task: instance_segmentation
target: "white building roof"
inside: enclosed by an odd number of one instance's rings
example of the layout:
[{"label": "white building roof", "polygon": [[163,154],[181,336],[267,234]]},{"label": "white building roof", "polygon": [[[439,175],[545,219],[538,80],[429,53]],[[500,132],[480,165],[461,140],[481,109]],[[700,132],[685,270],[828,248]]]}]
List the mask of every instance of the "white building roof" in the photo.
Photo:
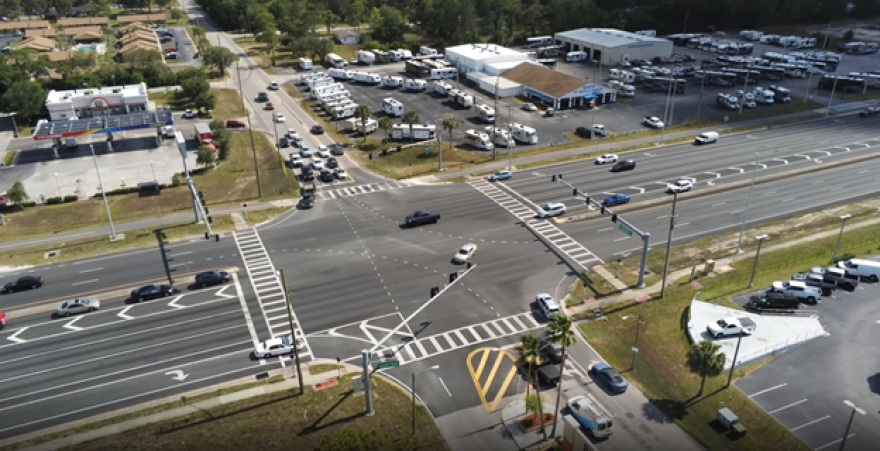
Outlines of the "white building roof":
[{"label": "white building roof", "polygon": [[47,107],[54,104],[74,102],[79,98],[88,99],[92,99],[98,97],[114,95],[115,96],[121,96],[124,98],[138,96],[147,96],[147,88],[145,82],[135,85],[118,86],[110,87],[90,88],[75,90],[57,91],[52,89],[48,94],[45,103]]},{"label": "white building roof", "polygon": [[502,73],[506,71],[515,67],[524,62],[531,62],[527,57],[525,60],[507,61],[487,63],[484,66],[484,71],[491,74],[495,74]]},{"label": "white building roof", "polygon": [[520,56],[527,57],[523,52],[493,44],[466,44],[447,48],[445,50],[446,55],[452,54],[475,61],[482,61],[494,59],[499,56]]},{"label": "white building roof", "polygon": [[615,29],[595,28],[583,28],[554,34],[556,39],[564,38],[570,40],[605,48],[625,47],[632,44],[647,43],[672,42],[665,39],[638,35],[625,31]]},{"label": "white building roof", "polygon": [[503,77],[498,77],[484,73],[478,72],[471,72],[467,74],[467,78],[478,82],[482,81],[484,84],[495,86],[496,80],[501,91],[508,89],[518,88],[522,86],[521,84],[505,78]]}]

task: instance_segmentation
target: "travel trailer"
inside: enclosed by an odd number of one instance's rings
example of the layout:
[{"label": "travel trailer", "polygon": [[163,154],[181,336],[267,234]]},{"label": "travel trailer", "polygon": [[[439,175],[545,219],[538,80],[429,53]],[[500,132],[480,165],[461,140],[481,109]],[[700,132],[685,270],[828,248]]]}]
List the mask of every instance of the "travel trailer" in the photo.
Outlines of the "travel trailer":
[{"label": "travel trailer", "polygon": [[539,37],[527,38],[528,48],[536,48],[548,46],[553,44],[554,40],[552,36],[541,36]]},{"label": "travel trailer", "polygon": [[450,83],[439,81],[434,81],[432,87],[433,85],[433,91],[443,96],[447,96],[453,89],[453,87]]},{"label": "travel trailer", "polygon": [[373,49],[372,52],[375,56],[375,62],[378,63],[387,63],[391,62],[391,59],[388,53],[377,49]]},{"label": "travel trailer", "polygon": [[533,128],[517,123],[509,123],[509,129],[514,139],[518,142],[529,144],[538,144],[538,137],[537,132]]},{"label": "travel trailer", "polygon": [[403,86],[404,82],[404,78],[397,76],[385,76],[382,80],[382,86],[390,88],[397,88]]},{"label": "travel trailer", "polygon": [[723,108],[731,110],[735,110],[739,109],[739,103],[736,97],[732,95],[724,93],[718,93],[716,101],[718,105]]},{"label": "travel trailer", "polygon": [[353,76],[353,72],[348,70],[340,69],[335,69],[335,68],[328,71],[329,75],[334,79],[341,80],[351,80]]},{"label": "travel trailer", "polygon": [[486,132],[492,139],[494,143],[497,147],[502,147],[506,148],[515,146],[515,141],[512,136],[509,132],[498,127],[489,126],[485,128]]},{"label": "travel trailer", "polygon": [[331,67],[339,69],[343,68],[348,64],[345,60],[338,55],[334,53],[330,53],[326,55],[325,60]]},{"label": "travel trailer", "polygon": [[421,46],[420,49],[420,54],[423,55],[430,56],[434,55],[438,55],[438,51],[435,49],[423,46]]},{"label": "travel trailer", "polygon": [[466,94],[456,89],[454,89],[448,92],[448,98],[453,102],[465,108],[469,108],[473,107],[474,103],[474,97]]},{"label": "travel trailer", "polygon": [[613,80],[609,82],[609,86],[617,91],[617,94],[624,97],[634,97],[635,93],[635,87],[618,80]]},{"label": "travel trailer", "polygon": [[401,61],[403,57],[403,53],[399,50],[391,50],[387,51],[389,59],[393,62],[397,62]]},{"label": "travel trailer", "polygon": [[408,79],[405,84],[407,90],[412,91],[425,91],[427,88],[427,83],[425,80],[417,79]]},{"label": "travel trailer", "polygon": [[769,105],[774,103],[775,93],[772,91],[764,89],[760,87],[755,87],[753,91],[755,98],[756,102]]},{"label": "travel trailer", "polygon": [[376,59],[375,55],[371,52],[366,50],[359,50],[357,53],[357,58],[359,62],[366,65],[370,65],[374,63]]},{"label": "travel trailer", "polygon": [[333,118],[337,120],[347,118],[353,117],[355,113],[356,109],[358,105],[354,104],[355,105],[348,105],[340,107],[334,108],[330,113]]},{"label": "travel trailer", "polygon": [[437,80],[442,79],[453,79],[458,77],[458,71],[456,68],[444,67],[446,68],[431,69],[430,72],[431,79]]},{"label": "travel trailer", "polygon": [[493,150],[494,146],[488,134],[476,131],[472,129],[465,131],[465,140],[466,144],[481,150]]},{"label": "travel trailer", "polygon": [[496,119],[495,118],[495,109],[485,104],[479,104],[475,106],[480,117],[485,123],[494,124]]},{"label": "travel trailer", "polygon": [[374,73],[364,72],[353,72],[353,80],[362,83],[374,85],[377,85],[381,83],[382,79],[380,75]]},{"label": "travel trailer", "polygon": [[422,140],[428,140],[437,139],[436,125],[422,124],[412,124],[412,139],[410,136],[410,126],[407,124],[394,124],[390,134],[391,138],[397,140],[407,139]]},{"label": "travel trailer", "polygon": [[406,60],[412,59],[413,57],[412,53],[410,50],[404,49],[401,48],[396,50],[401,54],[401,59]]},{"label": "travel trailer", "polygon": [[381,108],[384,113],[390,116],[395,117],[400,117],[404,115],[405,111],[404,106],[401,102],[396,100],[392,98],[384,98],[381,104]]},{"label": "travel trailer", "polygon": [[311,59],[303,58],[299,58],[299,68],[302,70],[311,70],[313,67],[313,62]]},{"label": "travel trailer", "polygon": [[374,119],[367,119],[365,126],[362,124],[362,120],[358,118],[350,118],[340,122],[340,130],[345,132],[356,131],[364,135],[370,134],[378,130],[378,122]]}]

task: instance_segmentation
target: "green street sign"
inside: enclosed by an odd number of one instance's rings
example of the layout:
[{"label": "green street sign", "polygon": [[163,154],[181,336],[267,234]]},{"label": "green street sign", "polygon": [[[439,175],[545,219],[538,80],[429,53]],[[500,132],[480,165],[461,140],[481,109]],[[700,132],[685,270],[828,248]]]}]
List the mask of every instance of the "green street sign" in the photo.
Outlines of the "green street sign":
[{"label": "green street sign", "polygon": [[399,361],[397,360],[394,360],[390,361],[380,362],[378,365],[378,369],[381,369],[394,368],[399,366]]},{"label": "green street sign", "polygon": [[424,149],[426,151],[434,150],[435,148],[435,146],[425,146]]},{"label": "green street sign", "polygon": [[619,230],[629,236],[632,236],[633,232],[623,225],[619,225]]}]

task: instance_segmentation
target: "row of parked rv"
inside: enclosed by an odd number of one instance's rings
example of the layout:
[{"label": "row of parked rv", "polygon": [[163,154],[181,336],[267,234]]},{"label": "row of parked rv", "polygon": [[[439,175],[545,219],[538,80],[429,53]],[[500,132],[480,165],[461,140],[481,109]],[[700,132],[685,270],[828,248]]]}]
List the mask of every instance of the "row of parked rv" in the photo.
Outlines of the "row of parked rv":
[{"label": "row of parked rv", "polygon": [[743,107],[748,108],[755,108],[758,104],[771,105],[775,103],[791,103],[790,90],[784,87],[770,84],[769,88],[755,87],[750,91],[737,90],[735,95],[723,93],[718,93],[716,103],[723,108],[731,110],[738,110]]},{"label": "row of parked rv", "polygon": [[538,135],[535,129],[518,123],[510,123],[507,130],[494,126],[488,126],[481,130],[472,129],[464,131],[465,143],[479,150],[492,150],[497,147],[502,148],[513,148],[517,142],[525,144],[538,144]]},{"label": "row of parked rv", "polygon": [[[349,61],[332,52],[326,55],[325,61],[329,66],[339,69],[346,67],[349,63],[367,65],[389,63],[411,60],[415,58],[413,54],[410,50],[400,48],[400,49],[384,51],[376,49],[368,50],[359,50],[356,57]],[[439,54],[437,50],[429,47],[421,46],[419,53],[423,56],[435,56]],[[300,68],[304,70],[312,69],[312,65],[310,60],[300,59]]]}]

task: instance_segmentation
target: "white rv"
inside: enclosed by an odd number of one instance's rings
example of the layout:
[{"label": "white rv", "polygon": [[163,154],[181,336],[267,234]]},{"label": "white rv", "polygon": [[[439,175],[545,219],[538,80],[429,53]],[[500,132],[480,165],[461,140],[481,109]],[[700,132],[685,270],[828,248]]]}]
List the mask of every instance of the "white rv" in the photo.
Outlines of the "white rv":
[{"label": "white rv", "polygon": [[339,102],[345,100],[350,100],[344,93],[340,92],[336,93],[333,93],[327,96],[322,96],[319,102],[322,107],[326,109],[329,104]]},{"label": "white rv", "polygon": [[474,100],[473,96],[464,93],[456,89],[454,89],[448,92],[448,98],[453,102],[465,108],[472,108]]},{"label": "white rv", "polygon": [[323,108],[329,115],[334,109],[339,108],[351,106],[357,106],[352,100],[344,97],[327,102],[323,103]]},{"label": "white rv", "polygon": [[536,130],[530,127],[517,123],[509,123],[509,129],[514,139],[518,142],[529,144],[538,144],[538,136]]},{"label": "white rv", "polygon": [[324,86],[316,89],[311,92],[311,98],[319,101],[323,101],[323,99],[337,94],[343,94],[347,96],[351,96],[344,87],[336,85],[331,86]]},{"label": "white rv", "polygon": [[374,132],[378,129],[378,122],[374,119],[367,119],[365,126],[362,124],[362,120],[358,118],[350,118],[340,123],[340,131],[356,131],[364,135],[370,134]]},{"label": "white rv", "polygon": [[624,97],[634,97],[635,93],[635,87],[618,80],[613,80],[609,82],[609,86],[617,91],[617,94]]},{"label": "white rv", "polygon": [[791,103],[790,90],[784,87],[775,85],[770,85],[769,90],[775,94],[775,100],[781,103]]},{"label": "white rv", "polygon": [[495,122],[495,112],[494,108],[490,107],[489,105],[483,104],[476,105],[476,109],[480,117],[485,123],[494,124]]},{"label": "white rv", "polygon": [[365,50],[358,50],[357,55],[357,60],[361,63],[366,65],[370,65],[374,63],[376,58],[372,52]]},{"label": "white rv", "polygon": [[311,80],[323,78],[328,78],[326,74],[322,72],[315,72],[317,73],[313,73],[302,75],[300,78],[300,84],[308,84]]},{"label": "white rv", "polygon": [[355,105],[350,105],[334,108],[331,112],[332,117],[337,120],[340,119],[349,118],[354,116],[356,109],[358,105],[354,104]]},{"label": "white rv", "polygon": [[404,105],[399,101],[392,98],[384,98],[381,104],[382,111],[386,114],[393,117],[400,117],[404,115],[405,111]]},{"label": "white rv", "polygon": [[397,88],[403,86],[404,82],[403,78],[398,76],[385,76],[382,80],[382,86],[390,88]]},{"label": "white rv", "polygon": [[303,58],[299,58],[299,68],[302,70],[311,70],[313,67],[313,62],[311,59]]},{"label": "white rv", "polygon": [[331,78],[326,77],[324,78],[318,78],[312,79],[307,82],[307,85],[310,90],[314,90],[321,87],[339,84],[337,81]]},{"label": "white rv", "polygon": [[753,91],[755,98],[756,102],[769,105],[774,103],[775,92],[764,89],[760,87],[756,87]]},{"label": "white rv", "polygon": [[488,134],[482,133],[471,129],[465,132],[465,142],[469,145],[481,150],[493,150],[494,146]]},{"label": "white rv", "polygon": [[437,55],[438,51],[435,49],[423,46],[421,46],[420,49],[420,53],[421,55],[430,56]]},{"label": "white rv", "polygon": [[509,132],[498,127],[489,126],[485,128],[486,132],[493,140],[494,144],[498,147],[502,147],[506,148],[515,146],[515,141]]},{"label": "white rv", "polygon": [[436,126],[427,124],[412,124],[412,139],[410,136],[410,126],[407,124],[394,124],[390,135],[392,139],[400,140],[401,139],[429,140],[437,138]]},{"label": "white rv", "polygon": [[731,110],[735,110],[739,109],[739,103],[738,99],[734,96],[729,94],[723,93],[718,93],[716,100],[716,103],[723,108]]},{"label": "white rv", "polygon": [[581,62],[587,60],[588,54],[583,51],[578,51],[576,52],[570,52],[566,54],[566,62]]},{"label": "white rv", "polygon": [[431,78],[435,80],[444,79],[453,79],[458,77],[458,71],[456,68],[444,67],[446,68],[430,69]]},{"label": "white rv", "polygon": [[339,69],[343,68],[348,64],[345,60],[338,55],[334,53],[330,53],[326,55],[325,60],[331,67]]},{"label": "white rv", "polygon": [[333,68],[328,71],[329,75],[334,79],[341,80],[351,80],[353,76],[353,72],[342,69]]},{"label": "white rv", "polygon": [[425,80],[417,79],[408,79],[405,85],[406,89],[412,91],[425,91],[427,88],[427,83]]},{"label": "white rv", "polygon": [[450,83],[439,81],[435,81],[433,84],[433,91],[443,96],[447,96],[453,89],[452,85]]},{"label": "white rv", "polygon": [[399,50],[390,50],[387,52],[389,59],[393,62],[397,62],[401,61],[403,57],[403,53]]},{"label": "white rv", "polygon": [[380,75],[374,73],[364,72],[355,72],[352,80],[362,83],[370,84],[374,85],[378,85],[382,80]]},{"label": "white rv", "polygon": [[401,59],[406,60],[412,59],[413,57],[412,53],[410,50],[404,49],[401,48],[396,50],[401,54]]}]

